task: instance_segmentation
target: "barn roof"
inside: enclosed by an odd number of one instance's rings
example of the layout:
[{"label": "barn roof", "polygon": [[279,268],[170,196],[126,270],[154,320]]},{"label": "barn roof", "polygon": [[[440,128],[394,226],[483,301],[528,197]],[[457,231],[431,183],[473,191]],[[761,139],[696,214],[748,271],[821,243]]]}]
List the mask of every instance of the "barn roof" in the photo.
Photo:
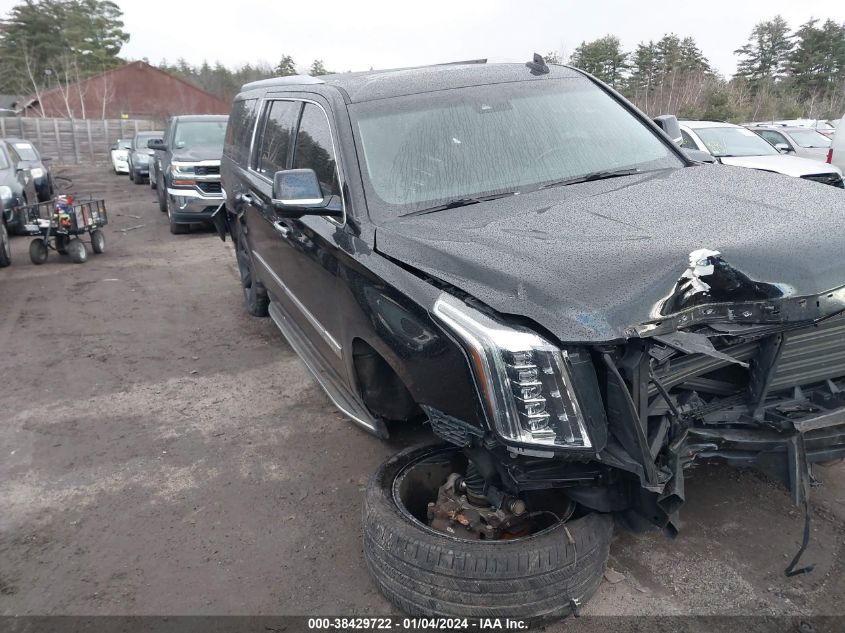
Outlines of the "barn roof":
[{"label": "barn roof", "polygon": [[91,77],[69,86],[66,90],[58,87],[43,91],[39,100],[31,98],[26,110],[39,112],[43,108],[45,116],[75,118],[162,118],[182,114],[228,114],[230,109],[229,103],[201,89],[186,81],[142,61],[136,61]]}]

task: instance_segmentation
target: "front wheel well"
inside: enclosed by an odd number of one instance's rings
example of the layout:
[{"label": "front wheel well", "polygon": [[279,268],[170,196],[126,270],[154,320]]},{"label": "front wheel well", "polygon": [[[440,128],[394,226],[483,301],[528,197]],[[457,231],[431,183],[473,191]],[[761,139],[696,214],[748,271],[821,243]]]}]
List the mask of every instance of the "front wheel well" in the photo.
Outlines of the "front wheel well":
[{"label": "front wheel well", "polygon": [[386,360],[370,345],[361,339],[353,339],[352,348],[356,387],[364,403],[372,414],[390,421],[409,421],[417,419],[424,415],[404,383]]}]

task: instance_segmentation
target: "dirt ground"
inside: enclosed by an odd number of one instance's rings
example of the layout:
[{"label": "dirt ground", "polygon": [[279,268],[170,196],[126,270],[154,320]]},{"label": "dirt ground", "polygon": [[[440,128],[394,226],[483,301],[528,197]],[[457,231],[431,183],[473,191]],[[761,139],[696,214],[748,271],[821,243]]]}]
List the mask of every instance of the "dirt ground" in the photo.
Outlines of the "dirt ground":
[{"label": "dirt ground", "polygon": [[[0,615],[49,614],[225,614],[377,615],[395,612],[370,582],[362,554],[360,515],[363,485],[380,460],[426,434],[411,430],[385,444],[347,422],[339,415],[269,319],[250,318],[243,308],[231,247],[206,230],[173,237],[150,189],[100,167],[66,169],[76,192],[106,197],[110,213],[106,253],[77,266],[52,252],[46,265],[35,267],[27,259],[28,238],[13,238],[13,265],[0,274]],[[763,614],[832,615],[845,613],[845,464],[816,469],[824,485],[813,490],[813,539],[804,560],[818,565],[811,575],[787,580],[782,571],[800,543],[804,520],[783,489],[759,475],[712,466],[700,467],[688,483],[683,530],[673,541],[658,533],[634,535],[619,528],[611,552],[611,573],[583,614]]]}]

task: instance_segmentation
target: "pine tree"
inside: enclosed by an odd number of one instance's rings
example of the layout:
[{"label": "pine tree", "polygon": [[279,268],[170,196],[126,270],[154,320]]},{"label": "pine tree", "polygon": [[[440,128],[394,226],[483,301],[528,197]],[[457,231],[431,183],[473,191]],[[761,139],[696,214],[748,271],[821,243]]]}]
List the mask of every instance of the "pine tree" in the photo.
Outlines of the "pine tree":
[{"label": "pine tree", "polygon": [[297,74],[295,63],[292,57],[288,55],[283,55],[275,69],[276,76],[289,76]]},{"label": "pine tree", "polygon": [[620,85],[627,66],[628,53],[623,53],[619,37],[608,35],[590,42],[584,42],[575,49],[570,59],[570,64],[588,72],[613,87]]},{"label": "pine tree", "polygon": [[752,30],[748,43],[733,52],[741,58],[737,67],[736,76],[744,77],[753,83],[765,80],[778,80],[785,76],[793,45],[790,38],[788,23],[778,14],[772,20],[760,22]]},{"label": "pine tree", "polygon": [[309,75],[314,76],[318,76],[322,75],[331,74],[326,69],[324,65],[322,60],[317,59],[312,62],[309,72]]}]

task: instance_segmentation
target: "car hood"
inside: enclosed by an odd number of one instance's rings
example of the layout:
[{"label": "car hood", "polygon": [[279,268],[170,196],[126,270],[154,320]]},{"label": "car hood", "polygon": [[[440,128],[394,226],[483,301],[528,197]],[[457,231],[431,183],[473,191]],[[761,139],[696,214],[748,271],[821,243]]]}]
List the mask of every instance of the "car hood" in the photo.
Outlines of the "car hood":
[{"label": "car hood", "polygon": [[755,169],[775,172],[795,177],[834,172],[841,174],[838,168],[828,164],[820,165],[819,161],[795,156],[783,155],[724,157],[719,159],[722,164]]},{"label": "car hood", "polygon": [[[713,165],[670,170],[549,189],[445,211],[391,220],[376,227],[376,250],[394,260],[436,278],[480,300],[501,314],[529,318],[565,342],[612,341],[718,318],[749,321],[774,315],[779,319],[808,320],[845,308],[845,291],[830,294],[822,303],[805,299],[845,285],[845,196],[840,190],[776,175]],[[769,306],[788,301],[794,310],[788,313]],[[750,311],[736,312],[736,304],[753,302]]]},{"label": "car hood", "polygon": [[187,147],[178,149],[174,149],[172,159],[174,161],[184,162],[212,160],[220,160],[222,157],[222,147],[218,146],[194,146],[189,148]]}]

